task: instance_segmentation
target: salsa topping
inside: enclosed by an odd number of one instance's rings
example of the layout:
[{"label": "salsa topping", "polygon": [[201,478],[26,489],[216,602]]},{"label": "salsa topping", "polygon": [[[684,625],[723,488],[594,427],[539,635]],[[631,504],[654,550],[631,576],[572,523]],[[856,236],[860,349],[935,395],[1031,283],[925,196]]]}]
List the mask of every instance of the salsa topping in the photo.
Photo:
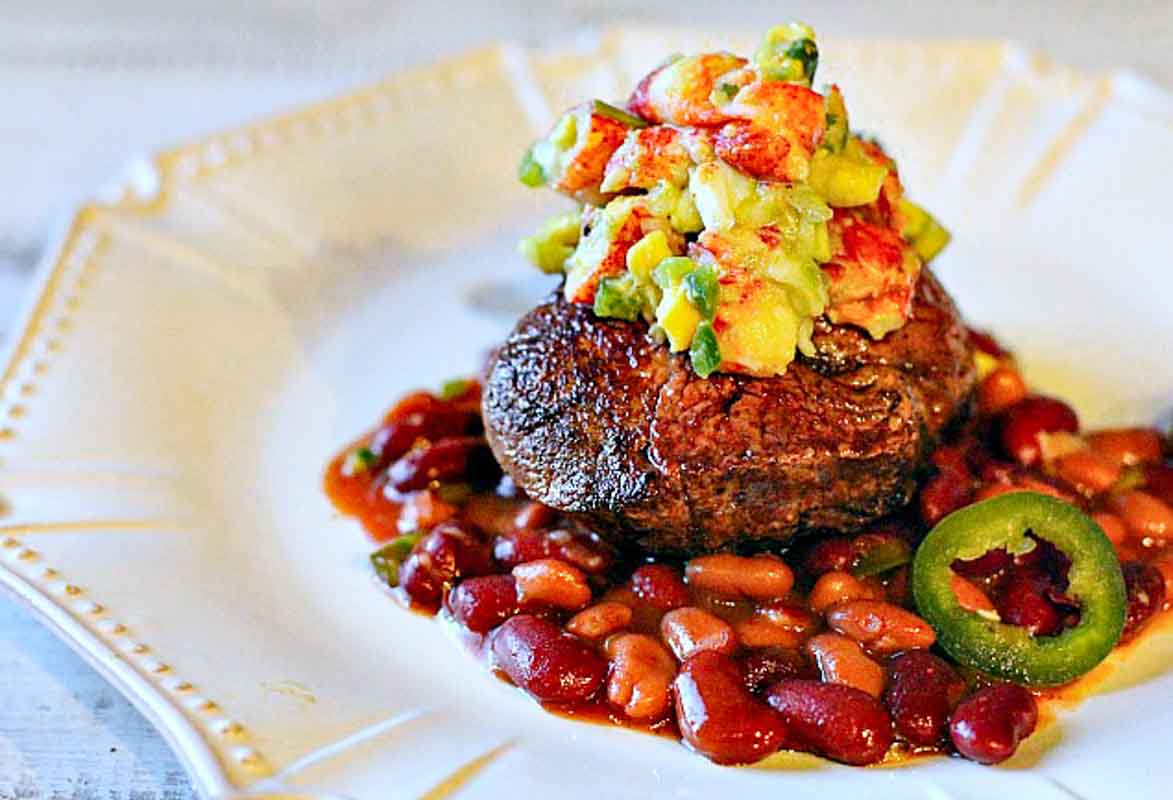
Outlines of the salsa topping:
[{"label": "salsa topping", "polygon": [[[688,353],[695,371],[704,377],[717,370],[763,376],[783,374],[797,353],[813,354],[813,322],[824,315],[833,323],[859,326],[877,340],[906,323],[921,267],[945,246],[949,235],[929,214],[905,198],[895,164],[878,144],[852,133],[843,96],[834,84],[819,93],[811,88],[819,54],[814,34],[805,24],[793,23],[769,30],[751,61],[724,52],[674,57],[642,79],[624,108],[596,100],[572,108],[523,157],[518,176],[528,186],[546,185],[580,202],[579,210],[554,217],[520,245],[524,255],[545,273],[565,273],[564,294],[568,301],[590,305],[598,316],[642,322],[674,352]],[[656,268],[665,261],[676,262],[666,272]]]}]

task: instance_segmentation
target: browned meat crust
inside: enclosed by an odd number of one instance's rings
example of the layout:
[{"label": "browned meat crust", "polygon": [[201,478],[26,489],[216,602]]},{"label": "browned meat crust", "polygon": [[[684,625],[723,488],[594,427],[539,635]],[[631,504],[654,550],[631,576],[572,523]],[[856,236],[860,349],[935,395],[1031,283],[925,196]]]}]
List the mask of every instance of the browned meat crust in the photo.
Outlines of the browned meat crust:
[{"label": "browned meat crust", "polygon": [[815,335],[817,356],[797,360],[782,377],[764,379],[725,374],[699,379],[686,360],[649,341],[643,326],[595,317],[588,308],[554,299],[526,314],[490,363],[484,394],[484,417],[490,443],[500,463],[532,498],[589,520],[605,535],[655,552],[708,550],[750,540],[785,540],[804,530],[853,530],[906,504],[914,488],[914,476],[935,436],[967,405],[975,380],[972,353],[957,309],[935,278],[925,270],[908,324],[878,343],[859,330],[822,324]]}]

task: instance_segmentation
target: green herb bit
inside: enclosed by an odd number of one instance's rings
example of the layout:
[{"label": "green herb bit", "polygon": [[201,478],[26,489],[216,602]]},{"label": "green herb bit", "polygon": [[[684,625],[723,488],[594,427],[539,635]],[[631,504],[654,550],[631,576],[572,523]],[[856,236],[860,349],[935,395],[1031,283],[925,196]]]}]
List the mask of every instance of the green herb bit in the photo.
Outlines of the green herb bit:
[{"label": "green herb bit", "polygon": [[614,318],[633,321],[639,317],[643,309],[643,299],[629,272],[623,276],[603,278],[600,282],[594,298],[594,313],[600,317]]},{"label": "green herb bit", "polygon": [[423,534],[414,532],[396,537],[370,555],[370,562],[377,575],[389,586],[394,587],[398,585],[400,565],[408,556]]},{"label": "green herb bit", "polygon": [[533,150],[531,147],[524,155],[519,164],[518,169],[518,177],[521,183],[527,186],[534,188],[544,185],[546,181],[545,173],[542,167],[535,159],[533,155]]},{"label": "green herb bit", "polygon": [[342,471],[344,475],[350,476],[369,471],[376,464],[377,456],[369,447],[362,446],[349,453],[343,464]]},{"label": "green herb bit", "polygon": [[887,539],[877,544],[863,553],[851,571],[856,578],[863,578],[881,574],[911,562],[911,549],[905,541],[897,539]]},{"label": "green herb bit", "polygon": [[593,113],[616,121],[630,128],[643,128],[648,126],[647,122],[623,109],[600,100],[595,99],[592,108]]},{"label": "green herb bit", "polygon": [[814,32],[807,26],[800,23],[791,23],[770,29],[766,34],[754,56],[754,64],[765,78],[801,84],[810,86],[818,65],[818,49],[814,39]]},{"label": "green herb bit", "polygon": [[705,378],[717,370],[721,362],[720,348],[711,322],[706,320],[700,323],[697,327],[690,348],[690,359],[694,370],[700,377]]},{"label": "green herb bit", "polygon": [[658,264],[653,271],[652,276],[656,285],[665,290],[669,289],[683,279],[685,275],[692,271],[697,265],[689,258],[680,256],[665,259]]},{"label": "green herb bit", "polygon": [[683,282],[688,300],[707,320],[712,320],[715,315],[718,300],[719,286],[716,272],[712,265],[707,264],[696,268],[684,277]]},{"label": "green herb bit", "polygon": [[470,380],[465,378],[455,378],[445,381],[442,385],[440,391],[441,398],[445,400],[454,400],[461,397],[467,393],[474,383]]}]

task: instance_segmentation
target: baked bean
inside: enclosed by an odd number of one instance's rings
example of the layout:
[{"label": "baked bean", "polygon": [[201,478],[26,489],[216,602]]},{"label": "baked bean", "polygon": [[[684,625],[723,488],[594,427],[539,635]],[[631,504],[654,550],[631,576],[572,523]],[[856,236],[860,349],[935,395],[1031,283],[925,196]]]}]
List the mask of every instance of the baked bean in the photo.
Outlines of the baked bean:
[{"label": "baked bean", "polygon": [[965,757],[983,764],[995,764],[1004,761],[1014,754],[1019,744],[1034,731],[1038,720],[1037,704],[1033,695],[1024,688],[1009,684],[1002,684],[984,689],[963,701],[954,712],[950,726],[951,739],[958,752]]},{"label": "baked bean", "polygon": [[1092,514],[1092,518],[1100,527],[1113,546],[1118,548],[1125,540],[1127,536],[1127,529],[1122,519],[1118,516],[1109,512],[1097,512]]},{"label": "baked bean", "polygon": [[761,622],[776,630],[775,641],[757,645],[752,644],[739,636],[739,640],[746,646],[779,646],[797,648],[820,627],[820,620],[810,611],[800,604],[782,601],[777,601],[759,607],[752,622]]},{"label": "baked bean", "polygon": [[509,575],[488,575],[464,580],[449,594],[446,601],[452,618],[474,633],[485,633],[518,612],[517,590],[514,578]]},{"label": "baked bean", "polygon": [[532,501],[525,504],[521,510],[515,515],[514,522],[515,527],[523,529],[537,529],[544,528],[552,524],[557,518],[557,511],[539,502]]},{"label": "baked bean", "polygon": [[729,654],[737,649],[737,640],[734,630],[728,623],[716,616],[698,608],[689,606],[673,610],[664,615],[661,621],[661,635],[677,658],[682,661],[699,652],[710,650]]},{"label": "baked bean", "polygon": [[845,537],[832,537],[821,539],[815,543],[807,552],[803,565],[806,571],[812,575],[819,576],[825,573],[834,571],[841,572],[849,570],[852,566],[857,555],[853,541]]},{"label": "baked bean", "polygon": [[1030,396],[1007,410],[1002,422],[1001,433],[1001,443],[1006,453],[1022,465],[1031,466],[1040,460],[1041,453],[1038,438],[1040,433],[1066,432],[1078,434],[1079,426],[1077,415],[1067,404],[1055,399],[1043,396]]},{"label": "baked bean", "polygon": [[993,416],[1015,405],[1027,397],[1027,388],[1020,374],[1015,369],[1001,365],[983,379],[978,387],[977,394],[978,407],[983,414]]},{"label": "baked bean", "polygon": [[1125,583],[1127,600],[1127,608],[1122,640],[1128,640],[1137,635],[1163,606],[1166,598],[1165,578],[1159,569],[1149,564],[1141,562],[1131,562],[1121,566]]},{"label": "baked bean", "polygon": [[459,507],[441,500],[434,491],[427,490],[410,493],[403,501],[397,520],[397,529],[401,531],[406,530],[428,530],[453,519],[461,512]]},{"label": "baked bean", "polygon": [[853,765],[871,764],[883,759],[893,741],[892,722],[888,712],[873,696],[849,686],[806,680],[787,679],[772,685],[766,692],[766,702],[780,714],[788,729],[788,747],[808,750],[834,760]]},{"label": "baked bean", "polygon": [[837,631],[863,644],[876,653],[890,653],[903,650],[926,649],[935,642],[935,633],[930,625],[914,613],[893,604],[876,600],[850,600],[831,607],[826,614],[828,624]]},{"label": "baked bean", "polygon": [[678,571],[667,565],[661,564],[646,564],[635,570],[631,578],[632,589],[637,597],[660,611],[668,611],[689,605],[691,601],[687,588]]},{"label": "baked bean", "polygon": [[1088,434],[1086,440],[1090,448],[1095,452],[1118,466],[1130,466],[1149,463],[1159,463],[1162,459],[1162,447],[1160,434],[1155,430],[1146,428],[1103,430]]},{"label": "baked bean", "polygon": [[622,709],[627,716],[634,719],[653,719],[661,717],[668,708],[670,688],[676,673],[676,663],[672,656],[655,638],[642,634],[627,633],[614,636],[607,640],[605,649],[611,665],[607,686],[607,696],[610,703]]},{"label": "baked bean", "polygon": [[793,572],[781,559],[769,554],[759,554],[749,558],[726,554],[716,554],[692,559],[686,565],[686,573],[689,584],[706,591],[733,596],[741,595],[760,600],[780,599],[789,592],[794,582]]},{"label": "baked bean", "polygon": [[781,680],[791,678],[817,680],[819,676],[817,668],[813,663],[801,650],[775,647],[769,647],[756,650],[746,657],[743,667],[746,688],[756,694]]},{"label": "baked bean", "polygon": [[581,609],[590,602],[592,593],[585,574],[577,568],[558,559],[541,559],[513,567],[512,574],[516,581],[519,602],[524,606],[545,606],[569,610]]},{"label": "baked bean", "polygon": [[481,437],[450,437],[409,452],[393,463],[388,470],[389,485],[399,492],[416,491],[428,487],[433,481],[442,482],[455,480],[464,476],[478,451],[487,452],[488,446]]},{"label": "baked bean", "polygon": [[1135,490],[1112,498],[1111,506],[1120,517],[1131,536],[1147,546],[1163,544],[1173,536],[1173,508],[1147,492]]},{"label": "baked bean", "polygon": [[1000,619],[993,603],[982,589],[962,576],[952,572],[950,579],[952,590],[961,608],[967,611],[979,614],[989,619]]},{"label": "baked bean", "polygon": [[940,658],[926,651],[912,651],[896,657],[889,666],[888,687],[885,692],[884,701],[891,713],[897,733],[913,745],[927,747],[938,746],[947,736],[951,714],[965,692],[966,683],[950,665]]},{"label": "baked bean", "polygon": [[1082,449],[1060,457],[1055,462],[1055,470],[1061,478],[1085,493],[1091,495],[1099,494],[1111,488],[1120,477],[1121,469],[1119,465],[1092,449]]},{"label": "baked bean", "polygon": [[737,640],[745,647],[754,648],[774,647],[779,648],[792,648],[799,647],[808,637],[788,628],[778,626],[767,619],[756,616],[750,619],[738,622],[734,627]]},{"label": "baked bean", "polygon": [[511,617],[495,630],[491,639],[491,651],[494,664],[506,673],[513,682],[541,702],[574,702],[587,700],[602,686],[607,674],[607,664],[592,648],[573,636],[564,632],[552,622],[527,614]]},{"label": "baked bean", "polygon": [[883,668],[865,654],[858,643],[848,637],[835,633],[822,633],[807,641],[806,651],[815,659],[824,682],[841,684],[854,687],[874,697],[879,697],[883,691],[885,679]]},{"label": "baked bean", "polygon": [[823,573],[815,583],[807,599],[812,610],[820,614],[835,604],[849,600],[864,599],[878,599],[877,593],[874,589],[847,572],[839,571]]},{"label": "baked bean", "polygon": [[714,651],[702,651],[685,660],[673,684],[677,722],[683,739],[691,748],[719,764],[738,764],[755,762],[779,750],[786,742],[786,727],[780,715],[749,693],[744,684],[744,677],[738,664],[730,657]]},{"label": "baked bean", "polygon": [[565,629],[581,638],[593,640],[601,639],[627,627],[630,623],[633,615],[632,609],[623,603],[607,601],[589,607],[581,611],[568,621]]}]

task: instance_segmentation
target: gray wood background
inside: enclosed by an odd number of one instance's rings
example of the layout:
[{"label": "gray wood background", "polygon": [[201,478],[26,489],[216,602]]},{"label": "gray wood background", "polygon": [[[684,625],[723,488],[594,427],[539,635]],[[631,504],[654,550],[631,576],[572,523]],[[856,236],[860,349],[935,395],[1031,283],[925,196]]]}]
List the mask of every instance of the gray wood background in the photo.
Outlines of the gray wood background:
[{"label": "gray wood background", "polygon": [[[1173,2],[1009,1],[955,3],[923,0],[884,3],[835,0],[723,4],[686,0],[599,3],[499,0],[491,4],[406,2],[402,0],[214,0],[47,0],[3,3],[0,7],[0,171],[7,185],[0,195],[0,331],[7,329],[54,217],[116,174],[129,156],[331,92],[404,66],[431,61],[487,41],[510,38],[533,46],[581,28],[599,28],[620,20],[762,28],[787,16],[805,19],[823,34],[1014,38],[1047,51],[1060,60],[1092,70],[1126,67],[1173,88]],[[193,796],[190,784],[160,736],[111,687],[7,598],[0,597],[0,800],[179,800]],[[125,108],[153,109],[127,124]]]}]

